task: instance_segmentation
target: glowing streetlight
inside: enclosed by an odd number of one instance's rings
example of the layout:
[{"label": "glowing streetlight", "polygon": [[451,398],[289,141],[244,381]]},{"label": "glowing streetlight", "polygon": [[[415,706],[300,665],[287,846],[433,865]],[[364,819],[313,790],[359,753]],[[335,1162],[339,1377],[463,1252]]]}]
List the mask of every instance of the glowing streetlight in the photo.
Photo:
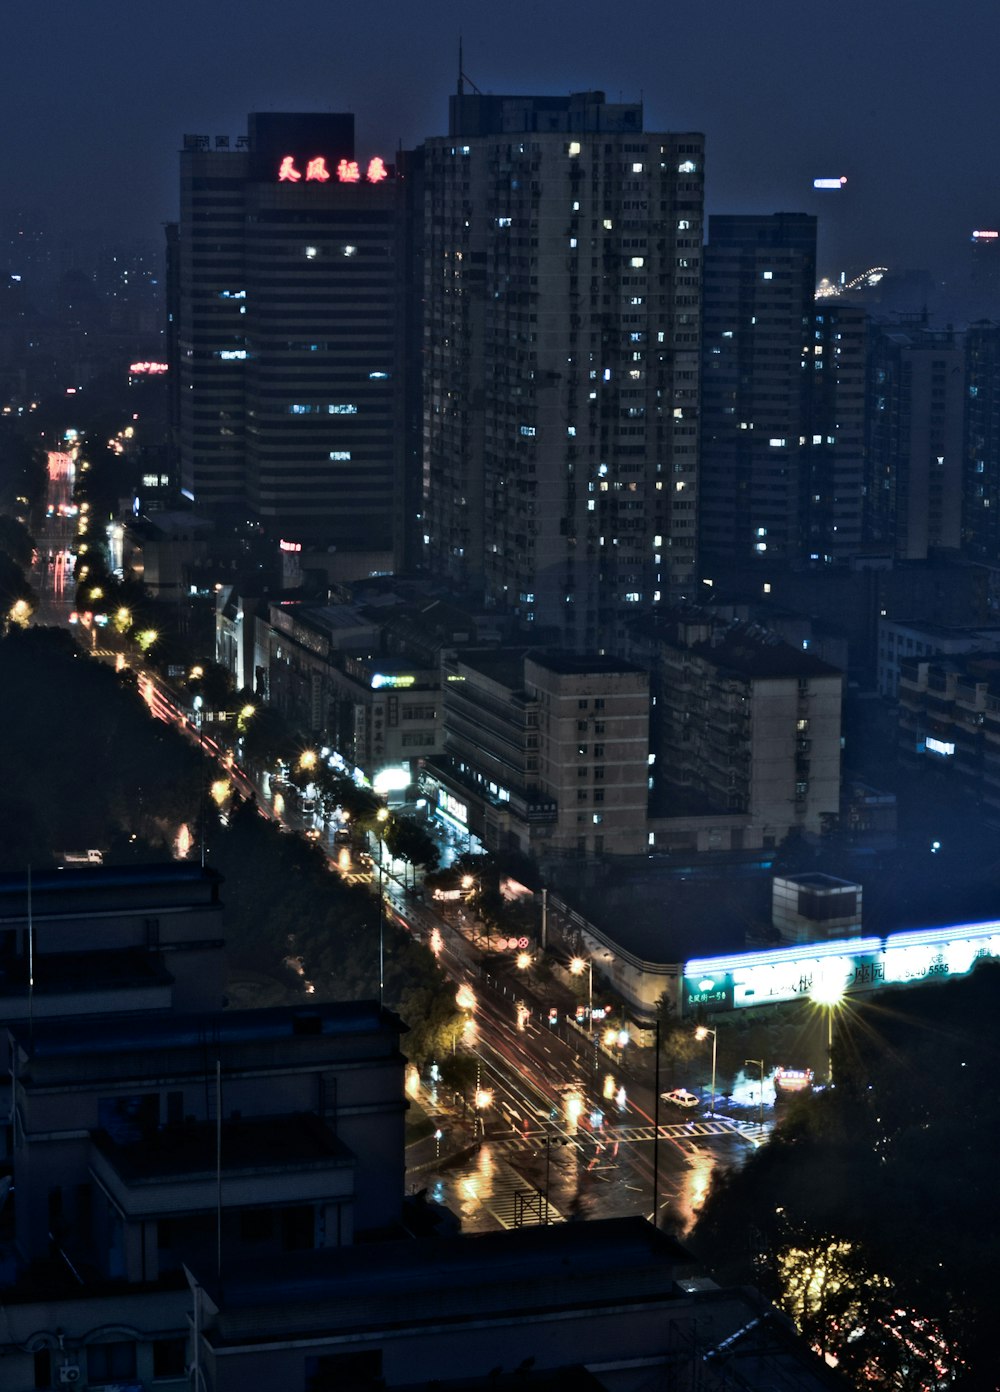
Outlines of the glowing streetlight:
[{"label": "glowing streetlight", "polygon": [[212,783],[210,789],[210,794],[214,802],[221,807],[226,800],[229,794],[229,782],[225,779],[219,779]]},{"label": "glowing streetlight", "polygon": [[298,759],[298,766],[300,770],[307,771],[316,767],[318,760],[318,755],[315,750],[303,750]]},{"label": "glowing streetlight", "polygon": [[822,971],[814,981],[809,998],[826,1010],[827,1020],[828,1084],[833,1085],[832,1051],[833,1047],[833,1022],[834,1012],[843,999],[845,991],[845,983],[843,973],[832,964],[833,970]]},{"label": "glowing streetlight", "polygon": [[532,960],[532,956],[530,952],[526,951],[518,952],[516,959],[516,965],[519,969],[526,970],[531,966]]},{"label": "glowing streetlight", "polygon": [[574,957],[569,964],[570,973],[581,976],[584,970],[588,970],[588,1033],[593,1034],[593,960],[589,958]]},{"label": "glowing streetlight", "polygon": [[704,1025],[700,1025],[696,1028],[695,1035],[696,1040],[702,1041],[711,1035],[712,1039],[712,1062],[711,1095],[710,1114],[714,1116],[714,1110],[716,1087],[717,1034],[717,1030]]},{"label": "glowing streetlight", "polygon": [[157,631],[153,629],[147,629],[140,632],[137,636],[137,642],[141,650],[145,652],[157,641],[159,635]]}]

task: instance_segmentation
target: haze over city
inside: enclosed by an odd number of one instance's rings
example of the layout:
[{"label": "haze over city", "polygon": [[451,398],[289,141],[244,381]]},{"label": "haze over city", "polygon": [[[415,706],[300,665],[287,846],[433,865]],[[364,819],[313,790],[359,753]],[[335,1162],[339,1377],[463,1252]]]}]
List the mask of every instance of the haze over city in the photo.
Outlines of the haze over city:
[{"label": "haze over city", "polygon": [[977,1392],[994,1387],[1000,958],[1000,200],[993,185],[998,0],[679,6],[352,7],[95,0],[9,18],[0,107],[0,885],[0,1392],[246,1392],[733,1392]]},{"label": "haze over city", "polygon": [[[588,0],[575,6],[516,3],[494,8],[436,2],[424,7],[328,7],[309,0],[270,4],[122,4],[96,0],[81,7],[15,7],[5,19],[4,140],[0,153],[0,179],[6,207],[153,238],[176,213],[176,154],[185,132],[238,135],[250,110],[355,111],[361,147],[387,153],[446,130],[446,96],[455,89],[461,33],[466,75],[482,92],[564,92],[603,88],[609,100],[644,101],[646,128],[707,134],[707,212],[804,211],[820,215],[819,271],[830,276],[877,263],[944,273],[975,227],[992,226],[1000,213],[988,176],[997,159],[993,63],[1000,31],[1000,14],[992,0],[959,0],[946,8],[926,0],[802,4],[788,0],[676,8],[645,3],[623,10]],[[814,177],[845,175],[849,181],[841,194],[813,192]]]}]

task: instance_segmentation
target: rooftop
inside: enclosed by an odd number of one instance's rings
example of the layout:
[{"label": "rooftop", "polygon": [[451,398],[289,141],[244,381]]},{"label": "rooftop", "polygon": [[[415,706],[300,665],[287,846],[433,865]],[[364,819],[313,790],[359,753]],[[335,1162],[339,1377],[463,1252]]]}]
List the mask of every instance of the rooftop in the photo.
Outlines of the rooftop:
[{"label": "rooftop", "polygon": [[88,1017],[10,1026],[11,1034],[28,1056],[36,1058],[56,1057],[86,1053],[110,1054],[195,1046],[235,1044],[299,1037],[343,1037],[389,1031],[398,1034],[406,1029],[396,1015],[371,1000],[192,1014],[171,1014],[166,1016]]},{"label": "rooftop", "polygon": [[169,1179],[215,1176],[220,1154],[223,1173],[275,1171],[281,1173],[353,1164],[354,1156],[322,1120],[312,1115],[283,1114],[277,1117],[224,1121],[220,1131],[214,1122],[193,1123],[162,1129],[143,1139],[116,1139],[104,1129],[93,1132],[93,1142],[124,1182],[131,1185]]}]

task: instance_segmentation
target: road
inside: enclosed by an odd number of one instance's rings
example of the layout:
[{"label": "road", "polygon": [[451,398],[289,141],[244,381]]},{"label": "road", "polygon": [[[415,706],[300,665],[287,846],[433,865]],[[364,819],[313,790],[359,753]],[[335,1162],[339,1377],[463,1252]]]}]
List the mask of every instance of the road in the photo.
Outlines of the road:
[{"label": "road", "polygon": [[[447,1131],[441,1172],[432,1171],[432,1189],[462,1211],[466,1226],[641,1213],[684,1231],[690,1226],[715,1167],[738,1165],[758,1138],[753,1129],[724,1117],[665,1116],[647,1067],[631,1063],[627,1050],[609,1049],[566,1017],[567,994],[517,971],[509,957],[490,956],[474,939],[472,924],[415,897],[387,869],[381,874],[360,860],[357,850],[333,843],[334,826],[301,815],[297,798],[265,776],[253,780],[207,733],[197,729],[159,674],[137,668],[139,689],[153,716],[175,725],[210,758],[243,796],[253,796],[261,813],[292,832],[317,834],[332,866],[351,881],[365,880],[383,893],[386,914],[427,943],[466,1004],[467,1028],[461,1047],[477,1060],[477,1101],[443,1094],[432,1078],[423,1080],[421,1101]],[[74,609],[73,542],[75,527],[72,462],[50,467],[49,505],[44,526],[39,530],[33,579],[41,599],[35,622],[67,625]],[[495,1196],[501,1175],[506,1177],[507,1205],[470,1203],[470,1194]],[[91,626],[89,649],[105,657],[101,631]],[[471,1140],[479,1143],[474,1154],[458,1164],[450,1159]],[[554,999],[560,1019],[549,1023]]]}]

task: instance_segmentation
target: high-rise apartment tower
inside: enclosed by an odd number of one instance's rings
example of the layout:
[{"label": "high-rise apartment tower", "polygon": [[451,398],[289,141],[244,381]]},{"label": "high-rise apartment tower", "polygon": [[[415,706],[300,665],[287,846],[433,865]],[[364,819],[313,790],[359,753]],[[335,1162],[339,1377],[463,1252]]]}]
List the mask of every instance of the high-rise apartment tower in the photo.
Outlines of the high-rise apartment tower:
[{"label": "high-rise apartment tower", "polygon": [[529,620],[568,646],[592,650],[612,642],[623,619],[687,590],[694,576],[697,513],[700,302],[704,137],[644,132],[640,104],[609,105],[599,91],[558,98],[467,95],[461,90],[450,102],[450,134],[425,143],[424,487],[423,551],[426,568]]}]

